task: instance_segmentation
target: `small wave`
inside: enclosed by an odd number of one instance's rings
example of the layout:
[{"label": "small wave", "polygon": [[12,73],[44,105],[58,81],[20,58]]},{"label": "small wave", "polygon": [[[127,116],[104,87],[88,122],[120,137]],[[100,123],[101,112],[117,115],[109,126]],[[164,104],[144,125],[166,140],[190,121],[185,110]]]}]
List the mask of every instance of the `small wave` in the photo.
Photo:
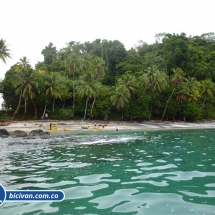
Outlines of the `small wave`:
[{"label": "small wave", "polygon": [[66,135],[68,136],[59,135],[61,136],[50,136],[45,138],[39,137],[35,137],[31,138],[27,137],[18,137],[14,138],[12,137],[4,138],[0,138],[1,145],[2,147],[7,144],[9,145],[20,144],[33,144],[50,143],[54,144],[63,143],[74,144],[74,145],[78,144],[83,145],[100,144],[115,143],[121,143],[125,142],[125,143],[129,141],[142,140],[146,139],[145,137],[141,136],[117,136],[113,135],[103,136],[90,136],[82,135],[72,136]]},{"label": "small wave", "polygon": [[121,142],[125,143],[129,141],[133,141],[139,138],[129,137],[119,137],[113,136],[115,137],[103,137],[97,138],[99,137],[94,137],[90,140],[91,139],[88,139],[80,143],[81,144],[85,145],[88,144],[86,145],[96,144],[100,144],[115,143],[123,143]]}]

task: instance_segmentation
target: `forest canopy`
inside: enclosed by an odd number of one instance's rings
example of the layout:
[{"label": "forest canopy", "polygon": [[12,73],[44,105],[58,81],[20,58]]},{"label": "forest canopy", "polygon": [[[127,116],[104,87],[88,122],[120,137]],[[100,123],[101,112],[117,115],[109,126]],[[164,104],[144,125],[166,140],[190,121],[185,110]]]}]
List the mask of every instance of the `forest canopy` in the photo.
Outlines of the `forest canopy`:
[{"label": "forest canopy", "polygon": [[[206,33],[199,36],[188,36],[184,33],[178,34],[160,33],[155,36],[156,40],[152,45],[141,41],[133,48],[126,50],[123,44],[117,40],[105,40],[97,39],[92,42],[81,43],[74,41],[69,42],[59,50],[51,42],[41,50],[44,60],[36,64],[34,68],[30,65],[27,57],[22,58],[6,72],[5,77],[0,83],[0,91],[3,95],[4,102],[2,107],[13,112],[12,117],[27,119],[43,119],[46,112],[51,119],[76,119],[149,120],[153,119],[166,120],[184,120],[215,119],[215,104],[214,99],[215,89],[214,85],[215,79],[215,33]],[[8,49],[4,47],[7,55],[0,55],[1,60],[5,61],[5,57],[9,57]]]}]

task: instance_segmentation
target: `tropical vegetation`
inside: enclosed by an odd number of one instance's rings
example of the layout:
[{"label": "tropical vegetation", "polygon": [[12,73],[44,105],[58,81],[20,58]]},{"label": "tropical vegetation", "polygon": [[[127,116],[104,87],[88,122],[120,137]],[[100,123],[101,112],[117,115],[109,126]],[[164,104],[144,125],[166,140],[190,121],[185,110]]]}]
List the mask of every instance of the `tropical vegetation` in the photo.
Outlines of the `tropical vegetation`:
[{"label": "tropical vegetation", "polygon": [[[58,51],[53,43],[49,43],[41,52],[44,57],[43,61],[36,64],[34,68],[30,65],[27,57],[23,57],[6,72],[5,77],[0,83],[0,91],[3,95],[4,102],[3,107],[12,112],[11,118],[26,118],[44,119],[46,113],[52,119],[88,119],[161,120],[188,120],[215,119],[215,102],[214,98],[215,92],[215,33],[206,33],[199,36],[188,36],[184,33],[178,34],[160,33],[155,36],[156,40],[152,45],[141,41],[134,47],[128,50],[120,41],[115,41],[96,39],[95,41],[83,43],[72,41]],[[0,58],[4,63],[11,55],[5,41],[0,39]]]}]

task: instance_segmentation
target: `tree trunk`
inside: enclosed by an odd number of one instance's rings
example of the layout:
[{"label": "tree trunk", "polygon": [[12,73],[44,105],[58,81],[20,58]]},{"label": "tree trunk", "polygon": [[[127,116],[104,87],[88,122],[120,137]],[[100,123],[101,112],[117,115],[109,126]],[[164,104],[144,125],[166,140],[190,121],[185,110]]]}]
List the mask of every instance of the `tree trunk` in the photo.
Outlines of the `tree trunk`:
[{"label": "tree trunk", "polygon": [[25,118],[27,110],[27,104],[26,99],[24,99],[25,103],[25,107],[24,114],[22,118],[23,120]]},{"label": "tree trunk", "polygon": [[52,112],[54,113],[55,103],[55,99],[54,97],[53,104],[53,108]]},{"label": "tree trunk", "polygon": [[[151,103],[151,104],[149,116],[149,120],[151,120],[152,111],[153,107],[152,102]],[[155,93],[152,98],[152,100],[153,102],[155,98]]]},{"label": "tree trunk", "polygon": [[34,107],[35,117],[33,118],[37,119],[37,111],[36,104],[33,99],[32,102]]},{"label": "tree trunk", "polygon": [[161,120],[163,120],[166,113],[167,108],[172,97],[175,90],[175,88],[174,88],[169,98],[166,102],[166,105],[162,116]]},{"label": "tree trunk", "polygon": [[110,109],[112,106],[112,104],[108,109],[105,114],[105,116],[104,120],[107,120],[108,116],[108,113]]},{"label": "tree trunk", "polygon": [[88,104],[89,98],[87,98],[86,103],[85,109],[84,120],[86,119],[87,106]]},{"label": "tree trunk", "polygon": [[152,107],[152,104],[151,106],[149,116],[149,120],[151,120]]},{"label": "tree trunk", "polygon": [[[131,122],[133,118],[133,109],[134,107],[133,106],[134,102],[132,102],[130,108],[130,118]],[[132,99],[132,95],[131,97],[131,101],[134,97]]]},{"label": "tree trunk", "polygon": [[123,108],[122,111],[122,115],[121,119],[123,120],[124,116],[123,115]]},{"label": "tree trunk", "polygon": [[46,105],[45,105],[42,117],[40,118],[44,119],[45,114],[46,110]]},{"label": "tree trunk", "polygon": [[93,116],[93,110],[96,99],[94,98],[91,110],[91,119]]},{"label": "tree trunk", "polygon": [[19,100],[18,105],[16,109],[13,114],[12,118],[10,119],[14,119],[15,115],[17,114],[21,103],[22,91],[21,89]]},{"label": "tree trunk", "polygon": [[206,97],[204,97],[203,105],[203,109],[205,107]]}]

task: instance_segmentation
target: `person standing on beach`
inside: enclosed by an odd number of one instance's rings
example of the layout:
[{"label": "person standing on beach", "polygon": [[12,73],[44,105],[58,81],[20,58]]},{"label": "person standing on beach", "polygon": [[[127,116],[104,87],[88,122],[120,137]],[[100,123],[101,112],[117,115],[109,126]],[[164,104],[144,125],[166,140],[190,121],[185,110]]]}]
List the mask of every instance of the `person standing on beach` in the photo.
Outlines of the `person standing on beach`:
[{"label": "person standing on beach", "polygon": [[118,127],[116,127],[116,131],[118,131]]},{"label": "person standing on beach", "polygon": [[52,128],[52,123],[50,123],[50,131]]}]

